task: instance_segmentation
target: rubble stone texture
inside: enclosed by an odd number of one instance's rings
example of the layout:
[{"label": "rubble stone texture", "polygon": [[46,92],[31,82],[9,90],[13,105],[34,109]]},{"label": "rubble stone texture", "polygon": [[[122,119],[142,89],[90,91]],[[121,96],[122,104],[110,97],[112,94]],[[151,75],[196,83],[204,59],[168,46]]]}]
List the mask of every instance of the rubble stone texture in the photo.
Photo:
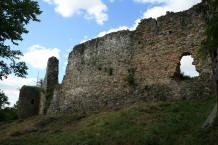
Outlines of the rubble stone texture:
[{"label": "rubble stone texture", "polygon": [[40,89],[41,88],[28,86],[23,86],[20,91],[19,99],[18,110],[18,114],[19,118],[26,118],[31,116],[38,115],[40,111],[40,102],[42,95]]},{"label": "rubble stone texture", "polygon": [[59,70],[58,72],[59,61],[56,57],[52,56],[54,57],[50,57],[48,60],[46,71],[46,73],[43,84],[43,89],[44,87],[46,91],[50,89],[54,89],[55,87],[58,83],[58,74]]},{"label": "rubble stone texture", "polygon": [[21,90],[20,89],[19,101],[18,110],[19,118],[25,118],[30,117],[35,115],[44,114],[46,106],[46,104],[50,104],[50,102],[46,102],[46,101],[50,101],[50,98],[46,98],[48,95],[45,94],[51,93],[58,84],[58,68],[59,62],[57,58],[56,57],[52,57],[48,60],[45,78],[43,84],[43,88],[36,87],[30,86],[23,86]]},{"label": "rubble stone texture", "polygon": [[[213,87],[210,86],[212,77],[212,73],[209,65],[211,60],[202,62],[198,56],[198,50],[202,42],[205,38],[204,32],[206,28],[206,20],[203,18],[207,10],[206,1],[197,5],[186,11],[175,13],[169,12],[164,16],[160,17],[156,20],[151,18],[142,20],[135,31],[121,31],[108,34],[102,37],[91,40],[79,45],[75,46],[69,57],[65,75],[61,85],[56,88],[48,113],[83,111],[95,111],[103,108],[127,105],[142,101],[151,101],[177,99],[187,99],[190,97],[198,97],[204,95],[211,95]],[[180,59],[186,55],[191,55],[194,59],[193,63],[200,75],[198,80],[188,81],[179,80],[180,68]]]}]

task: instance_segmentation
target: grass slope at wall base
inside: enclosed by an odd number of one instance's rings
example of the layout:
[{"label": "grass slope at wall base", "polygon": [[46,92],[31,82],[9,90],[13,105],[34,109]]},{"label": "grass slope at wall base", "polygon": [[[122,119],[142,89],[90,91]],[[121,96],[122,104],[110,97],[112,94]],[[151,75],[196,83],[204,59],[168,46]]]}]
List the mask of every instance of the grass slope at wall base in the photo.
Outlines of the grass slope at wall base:
[{"label": "grass slope at wall base", "polygon": [[86,145],[84,144],[97,145],[101,144],[108,145],[141,145],[145,144],[154,145],[182,145],[186,144],[195,145],[215,145],[218,141],[218,126],[208,129],[202,129],[201,126],[214,106],[215,97],[206,97],[202,96],[201,98],[188,100],[167,102],[145,103],[140,103],[114,110],[100,111],[93,114],[89,114],[82,112],[77,112],[70,114],[62,114],[42,116],[37,116],[26,119],[0,125],[0,145],[13,145],[17,144],[22,145],[66,145]]}]

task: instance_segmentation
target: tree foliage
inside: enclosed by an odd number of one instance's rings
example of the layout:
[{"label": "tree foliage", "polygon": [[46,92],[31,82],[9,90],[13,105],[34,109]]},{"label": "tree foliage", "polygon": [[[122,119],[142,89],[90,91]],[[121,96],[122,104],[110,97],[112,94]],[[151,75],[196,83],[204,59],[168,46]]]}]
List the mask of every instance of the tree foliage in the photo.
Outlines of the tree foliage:
[{"label": "tree foliage", "polygon": [[210,0],[210,10],[211,12],[208,25],[207,29],[205,33],[207,37],[207,39],[206,40],[202,42],[202,45],[199,51],[199,54],[203,57],[201,58],[206,58],[206,56],[210,55],[212,51],[216,50],[218,47],[218,0]]},{"label": "tree foliage", "polygon": [[[36,21],[41,21],[36,16],[42,13],[42,11],[40,11],[38,3],[34,1],[28,0],[0,0],[0,80],[4,79],[2,78],[7,78],[8,75],[12,73],[19,77],[25,77],[26,74],[27,76],[27,67],[25,63],[19,61],[20,56],[22,56],[22,54],[20,50],[15,50],[11,49],[10,45],[7,45],[10,41],[12,45],[18,45],[18,41],[23,41],[22,34],[27,33],[28,33],[28,31],[25,27],[30,21],[31,20]],[[8,99],[8,98],[1,89],[0,92],[0,108],[1,114],[5,109],[9,110],[6,108],[2,110],[6,104],[9,104]]]},{"label": "tree foliage", "polygon": [[5,105],[9,105],[8,98],[4,93],[4,92],[0,90],[0,110],[4,108]]},{"label": "tree foliage", "polygon": [[209,0],[210,3],[209,8],[209,12],[207,16],[208,24],[207,29],[205,33],[207,37],[205,41],[203,41],[202,46],[199,52],[201,53],[199,54],[205,58],[209,55],[212,61],[211,66],[212,66],[213,76],[215,83],[215,89],[217,100],[216,104],[212,112],[211,112],[203,126],[205,128],[215,126],[218,119],[218,82],[217,77],[218,71],[218,67],[217,62],[218,64],[217,58],[218,40],[218,0]]},{"label": "tree foliage", "polygon": [[1,81],[4,77],[6,78],[9,74],[14,73],[16,76],[21,77],[25,77],[26,74],[27,76],[27,67],[25,63],[24,62],[20,62],[18,61],[20,57],[22,54],[20,50],[12,50],[10,46],[6,44],[5,45],[6,41],[12,42],[12,44],[17,45],[18,45],[18,41],[22,41],[22,34],[24,33],[28,33],[28,31],[25,27],[30,21],[31,20],[36,21],[40,21],[41,20],[37,19],[37,15],[41,14],[42,11],[40,11],[38,3],[34,1],[28,0],[0,0],[0,79]]}]

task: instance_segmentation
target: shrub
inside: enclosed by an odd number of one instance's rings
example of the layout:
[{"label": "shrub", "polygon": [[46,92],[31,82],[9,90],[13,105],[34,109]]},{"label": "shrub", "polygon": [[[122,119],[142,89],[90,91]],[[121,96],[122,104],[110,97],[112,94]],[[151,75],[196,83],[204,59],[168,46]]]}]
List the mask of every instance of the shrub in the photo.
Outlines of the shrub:
[{"label": "shrub", "polygon": [[182,80],[197,80],[198,77],[191,77],[186,75],[182,72],[183,73],[180,73],[179,79]]},{"label": "shrub", "polygon": [[129,86],[134,87],[136,87],[135,78],[135,72],[137,68],[129,68],[128,70],[128,74],[127,79],[126,79],[129,85]]},{"label": "shrub", "polygon": [[108,72],[110,76],[113,75],[113,68],[111,66],[108,70]]},{"label": "shrub", "polygon": [[97,68],[100,72],[102,70],[102,66],[100,65],[98,65]]},{"label": "shrub", "polygon": [[7,107],[1,110],[0,111],[0,122],[3,121],[10,121],[18,119],[17,112],[18,111],[14,108]]}]

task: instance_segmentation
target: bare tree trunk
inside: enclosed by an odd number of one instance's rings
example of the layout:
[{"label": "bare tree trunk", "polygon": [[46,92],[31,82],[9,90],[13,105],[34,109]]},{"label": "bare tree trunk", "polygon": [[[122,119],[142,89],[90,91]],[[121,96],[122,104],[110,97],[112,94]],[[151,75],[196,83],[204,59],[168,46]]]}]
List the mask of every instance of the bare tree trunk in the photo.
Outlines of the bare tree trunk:
[{"label": "bare tree trunk", "polygon": [[215,48],[216,49],[212,49],[212,51],[210,53],[212,60],[212,64],[213,78],[215,82],[216,94],[216,104],[213,110],[208,117],[208,118],[204,124],[203,123],[203,128],[206,128],[214,126],[218,121],[218,62],[217,49]]},{"label": "bare tree trunk", "polygon": [[212,127],[216,124],[218,116],[217,111],[217,104],[216,104],[213,110],[208,117],[206,121],[203,125],[203,128],[207,128]]}]

